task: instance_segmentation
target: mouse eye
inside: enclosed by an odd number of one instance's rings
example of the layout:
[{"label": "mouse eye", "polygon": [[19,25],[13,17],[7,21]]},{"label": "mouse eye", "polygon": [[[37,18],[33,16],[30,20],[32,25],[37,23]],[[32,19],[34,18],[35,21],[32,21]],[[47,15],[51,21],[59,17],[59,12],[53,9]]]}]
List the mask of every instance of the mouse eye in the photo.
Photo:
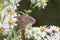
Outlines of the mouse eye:
[{"label": "mouse eye", "polygon": [[32,21],[32,19],[28,19],[31,21]]}]

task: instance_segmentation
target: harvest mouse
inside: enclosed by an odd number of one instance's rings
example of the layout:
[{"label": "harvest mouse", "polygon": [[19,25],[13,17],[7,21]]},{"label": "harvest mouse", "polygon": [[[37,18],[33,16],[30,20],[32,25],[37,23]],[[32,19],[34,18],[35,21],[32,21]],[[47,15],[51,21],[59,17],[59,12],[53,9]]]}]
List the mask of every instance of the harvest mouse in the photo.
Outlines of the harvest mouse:
[{"label": "harvest mouse", "polygon": [[20,15],[19,17],[19,15],[15,17],[18,19],[17,23],[17,27],[15,28],[19,29],[26,28],[27,25],[30,24],[34,24],[36,20],[31,16],[27,14],[23,14],[25,15]]},{"label": "harvest mouse", "polygon": [[[25,15],[20,15],[19,17],[19,15],[15,17],[19,20],[15,23],[17,23],[16,29],[17,31],[17,35],[19,35],[20,29],[24,29],[23,30],[26,28],[26,26],[30,24],[34,24],[36,20],[31,16],[27,14],[23,14]],[[23,35],[21,36],[23,37],[18,39],[20,40],[25,40],[24,37],[24,35]],[[24,33],[24,31],[21,32],[23,33],[21,34],[25,34]]]}]

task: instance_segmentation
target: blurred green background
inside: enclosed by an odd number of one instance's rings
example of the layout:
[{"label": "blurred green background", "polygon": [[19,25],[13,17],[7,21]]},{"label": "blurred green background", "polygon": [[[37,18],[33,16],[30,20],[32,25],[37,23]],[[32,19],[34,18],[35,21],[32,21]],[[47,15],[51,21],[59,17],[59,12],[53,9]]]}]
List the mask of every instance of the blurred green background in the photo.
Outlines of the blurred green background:
[{"label": "blurred green background", "polygon": [[[31,14],[30,12],[30,15],[34,17],[36,20],[36,24],[35,22],[34,26],[47,25],[53,25],[60,26],[60,0],[49,0],[49,2],[48,2],[46,7],[44,8],[46,9],[40,9],[40,10],[37,8],[33,9]],[[32,9],[28,6],[30,6],[30,2],[29,2],[26,0],[22,0],[22,2],[20,2],[20,6],[18,6],[18,10],[22,10],[20,11],[27,9]]]}]

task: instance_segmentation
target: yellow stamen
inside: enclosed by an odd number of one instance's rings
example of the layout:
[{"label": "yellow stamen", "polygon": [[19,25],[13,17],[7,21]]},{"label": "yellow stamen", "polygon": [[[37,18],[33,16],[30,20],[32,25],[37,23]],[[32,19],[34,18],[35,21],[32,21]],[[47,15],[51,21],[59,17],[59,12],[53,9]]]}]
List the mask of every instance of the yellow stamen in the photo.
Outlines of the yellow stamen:
[{"label": "yellow stamen", "polygon": [[13,24],[13,20],[9,20],[8,22],[10,25]]},{"label": "yellow stamen", "polygon": [[7,12],[11,12],[11,8],[7,8]]},{"label": "yellow stamen", "polygon": [[5,6],[4,3],[0,3],[0,8],[3,8]]},{"label": "yellow stamen", "polygon": [[47,4],[45,0],[41,0],[41,4],[42,6],[46,6]]},{"label": "yellow stamen", "polygon": [[25,30],[24,35],[28,35],[30,33],[26,31]]},{"label": "yellow stamen", "polygon": [[0,32],[4,32],[5,29],[2,27],[0,28]]},{"label": "yellow stamen", "polygon": [[41,32],[45,31],[45,28],[40,26],[40,28]]}]

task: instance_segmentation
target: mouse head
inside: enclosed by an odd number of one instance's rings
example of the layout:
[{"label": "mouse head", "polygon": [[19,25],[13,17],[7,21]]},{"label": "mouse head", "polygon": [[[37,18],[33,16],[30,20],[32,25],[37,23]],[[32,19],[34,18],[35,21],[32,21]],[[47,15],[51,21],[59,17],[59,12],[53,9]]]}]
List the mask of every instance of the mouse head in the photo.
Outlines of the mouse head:
[{"label": "mouse head", "polygon": [[17,16],[17,19],[21,22],[19,23],[26,24],[31,24],[29,23],[34,24],[36,20],[32,17],[27,14],[25,14],[23,15]]}]

